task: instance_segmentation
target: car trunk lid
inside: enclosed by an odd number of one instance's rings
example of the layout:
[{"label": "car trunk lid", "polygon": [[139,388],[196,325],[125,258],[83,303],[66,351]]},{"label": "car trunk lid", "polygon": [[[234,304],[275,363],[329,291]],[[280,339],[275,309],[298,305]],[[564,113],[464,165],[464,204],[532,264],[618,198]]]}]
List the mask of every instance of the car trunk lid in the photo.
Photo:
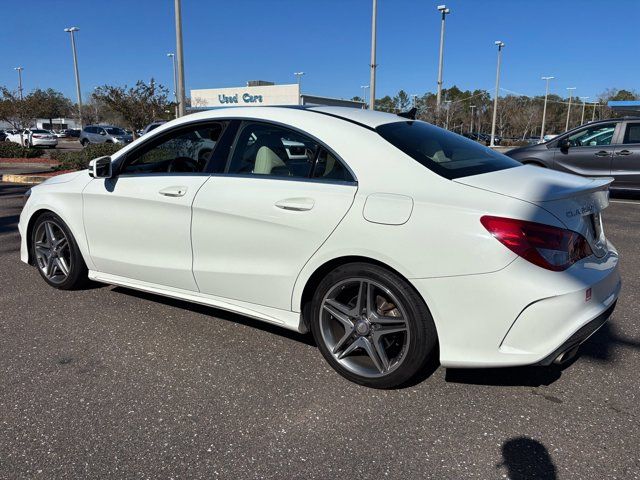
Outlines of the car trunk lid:
[{"label": "car trunk lid", "polygon": [[538,205],[554,215],[568,229],[578,232],[586,238],[595,254],[600,257],[607,252],[607,244],[602,227],[601,213],[609,204],[609,186],[613,180],[612,178],[586,178],[533,166],[522,166],[473,176],[458,178],[454,182],[512,197]]}]

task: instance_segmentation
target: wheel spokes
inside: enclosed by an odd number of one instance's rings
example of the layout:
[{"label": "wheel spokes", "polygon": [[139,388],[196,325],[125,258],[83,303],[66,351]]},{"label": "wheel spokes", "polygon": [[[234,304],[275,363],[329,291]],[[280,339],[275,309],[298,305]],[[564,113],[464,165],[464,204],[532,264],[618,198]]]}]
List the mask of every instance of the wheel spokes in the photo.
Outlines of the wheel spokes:
[{"label": "wheel spokes", "polygon": [[56,265],[60,270],[65,277],[69,275],[69,268],[65,259],[61,257],[57,257],[59,258],[56,258]]},{"label": "wheel spokes", "polygon": [[342,365],[360,375],[375,377],[386,374],[399,367],[406,355],[410,336],[409,324],[404,309],[390,290],[376,280],[359,277],[345,280],[335,285],[325,297],[321,307],[321,332],[327,348]]},{"label": "wheel spokes", "polygon": [[327,299],[323,306],[326,311],[334,318],[340,322],[344,327],[353,330],[353,323],[350,318],[350,311],[347,306],[342,304],[334,299]]},{"label": "wheel spokes", "polygon": [[71,257],[68,240],[62,228],[52,221],[47,220],[40,225],[35,235],[34,250],[38,265],[40,269],[46,278],[56,283],[64,281],[68,276],[71,270]]}]

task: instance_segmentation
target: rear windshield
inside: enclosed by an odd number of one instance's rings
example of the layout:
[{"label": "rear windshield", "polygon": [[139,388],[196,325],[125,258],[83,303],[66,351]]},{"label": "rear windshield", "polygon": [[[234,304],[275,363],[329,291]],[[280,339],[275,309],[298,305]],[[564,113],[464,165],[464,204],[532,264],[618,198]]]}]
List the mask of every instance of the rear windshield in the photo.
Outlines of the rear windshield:
[{"label": "rear windshield", "polygon": [[381,125],[375,129],[384,139],[429,169],[443,177],[451,179],[491,172],[519,166],[519,162],[481,145],[474,141],[448,131],[420,121],[406,121]]}]

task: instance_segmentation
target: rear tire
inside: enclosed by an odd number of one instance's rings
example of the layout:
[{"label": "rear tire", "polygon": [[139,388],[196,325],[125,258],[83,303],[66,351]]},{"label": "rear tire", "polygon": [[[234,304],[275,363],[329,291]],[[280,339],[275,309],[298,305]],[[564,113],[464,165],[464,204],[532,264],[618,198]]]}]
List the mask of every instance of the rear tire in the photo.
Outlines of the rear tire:
[{"label": "rear tire", "polygon": [[68,290],[79,288],[88,283],[88,270],[76,242],[67,225],[60,217],[50,211],[39,216],[34,223],[31,240],[32,256],[40,274],[47,283],[57,289]]},{"label": "rear tire", "polygon": [[376,265],[365,263],[351,263],[336,268],[321,281],[312,299],[310,310],[310,326],[315,340],[324,358],[342,376],[360,385],[383,389],[398,387],[408,382],[426,366],[437,346],[437,332],[431,315],[424,301],[408,282],[395,273]]}]

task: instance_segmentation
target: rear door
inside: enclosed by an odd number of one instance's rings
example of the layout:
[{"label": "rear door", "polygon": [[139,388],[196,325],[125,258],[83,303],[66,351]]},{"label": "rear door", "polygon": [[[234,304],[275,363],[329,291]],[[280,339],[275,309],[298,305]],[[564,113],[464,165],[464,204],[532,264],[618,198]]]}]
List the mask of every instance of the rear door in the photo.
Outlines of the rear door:
[{"label": "rear door", "polygon": [[334,230],[351,206],[357,189],[354,177],[338,157],[306,134],[278,125],[252,121],[243,123],[240,127],[224,174],[214,175],[198,192],[193,205],[192,238],[194,256],[193,272],[200,291],[207,294],[287,310],[291,310],[291,297],[295,281],[303,266]]},{"label": "rear door", "polygon": [[617,188],[632,189],[640,189],[640,121],[628,121],[624,123],[619,140],[615,146],[613,156],[611,174],[615,179],[613,187]]},{"label": "rear door", "polygon": [[560,140],[556,141],[554,145],[554,169],[584,176],[609,176],[611,172],[611,165],[614,148],[612,144],[618,128],[615,121],[610,123],[601,123],[585,127],[562,139],[568,139],[570,144],[569,148],[559,148]]}]

